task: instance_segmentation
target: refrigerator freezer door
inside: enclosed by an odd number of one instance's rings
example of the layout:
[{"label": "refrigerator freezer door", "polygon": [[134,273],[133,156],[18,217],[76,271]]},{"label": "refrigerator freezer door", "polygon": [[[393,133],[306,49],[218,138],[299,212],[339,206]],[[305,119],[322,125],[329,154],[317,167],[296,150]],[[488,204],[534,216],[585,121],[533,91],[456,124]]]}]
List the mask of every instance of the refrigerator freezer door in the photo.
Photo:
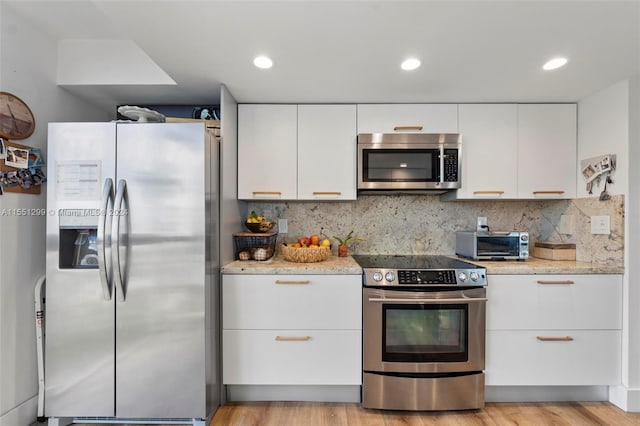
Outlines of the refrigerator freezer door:
[{"label": "refrigerator freezer door", "polygon": [[206,153],[204,125],[198,123],[119,124],[117,128],[117,182],[126,182],[126,193],[121,194],[127,214],[115,216],[113,230],[119,228],[119,236],[112,236],[115,245],[117,239],[119,255],[115,257],[114,274],[121,273],[123,294],[116,293],[116,417],[167,418],[206,417],[205,332],[205,231]]},{"label": "refrigerator freezer door", "polygon": [[[95,226],[105,217],[97,215],[102,206],[104,180],[115,178],[115,123],[50,123],[48,131],[48,165],[46,259],[46,300],[47,304],[45,360],[45,415],[49,417],[84,416],[114,416],[114,301],[101,281],[99,268],[75,268],[72,260],[76,236],[81,228]],[[78,216],[64,216],[61,212],[73,213]],[[70,229],[61,230],[61,225]]]}]

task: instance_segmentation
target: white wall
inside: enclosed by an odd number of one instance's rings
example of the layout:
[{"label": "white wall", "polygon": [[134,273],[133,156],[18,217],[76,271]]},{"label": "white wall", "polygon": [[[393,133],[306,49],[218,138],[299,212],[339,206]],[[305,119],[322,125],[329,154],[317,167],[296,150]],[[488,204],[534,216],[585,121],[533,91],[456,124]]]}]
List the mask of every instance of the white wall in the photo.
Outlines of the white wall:
[{"label": "white wall", "polygon": [[237,200],[237,177],[238,173],[237,166],[237,102],[226,87],[222,85],[221,94],[221,110],[222,114],[221,133],[222,137],[221,154],[221,208],[220,257],[221,265],[233,261],[235,257],[232,234],[242,230],[240,219],[242,217],[241,206],[243,202]]},{"label": "white wall", "polygon": [[[37,375],[35,345],[34,304],[34,282],[45,272],[45,217],[20,217],[1,214],[15,208],[45,208],[46,184],[41,195],[21,195],[5,192],[0,198],[0,426],[19,426],[31,424],[36,416]],[[47,123],[51,121],[104,121],[110,119],[111,114],[81,100],[56,86],[57,59],[57,41],[42,33],[39,28],[26,22],[5,3],[0,0],[0,90],[13,93],[25,101],[35,114],[36,130],[30,138],[19,142],[45,150],[46,158],[46,145]]]},{"label": "white wall", "polygon": [[[637,278],[640,268],[636,259],[640,248],[640,205],[640,169],[634,164],[640,161],[639,120],[640,109],[638,103],[640,92],[640,75],[631,79],[619,82],[584,99],[578,103],[578,166],[582,159],[609,153],[617,154],[617,169],[613,176],[614,184],[607,187],[611,194],[625,194],[625,266],[623,304],[622,386],[611,390],[611,400],[622,408],[629,411],[640,411],[640,320],[640,282]],[[578,197],[598,197],[602,187],[593,189],[593,195],[588,195],[585,189],[584,179],[579,172],[578,179]]]},{"label": "white wall", "polygon": [[638,260],[640,252],[640,168],[638,164],[640,160],[640,74],[629,80],[629,150],[628,161],[630,170],[627,207],[626,242],[627,252],[625,262],[627,266],[628,286],[628,293],[626,301],[629,312],[627,319],[629,325],[628,348],[628,377],[627,386],[635,390],[633,398],[629,398],[627,406],[636,411],[640,411],[640,277],[640,264]]},{"label": "white wall", "polygon": [[598,189],[594,184],[593,195],[589,195],[586,189],[586,182],[581,172],[580,161],[589,158],[606,154],[617,154],[618,161],[616,170],[613,176],[614,184],[608,185],[607,189],[610,194],[628,194],[628,160],[629,138],[628,131],[629,113],[628,109],[629,83],[625,80],[598,92],[579,102],[578,107],[578,140],[577,157],[578,161],[577,192],[577,198],[593,196],[598,196],[603,188],[603,181]]}]

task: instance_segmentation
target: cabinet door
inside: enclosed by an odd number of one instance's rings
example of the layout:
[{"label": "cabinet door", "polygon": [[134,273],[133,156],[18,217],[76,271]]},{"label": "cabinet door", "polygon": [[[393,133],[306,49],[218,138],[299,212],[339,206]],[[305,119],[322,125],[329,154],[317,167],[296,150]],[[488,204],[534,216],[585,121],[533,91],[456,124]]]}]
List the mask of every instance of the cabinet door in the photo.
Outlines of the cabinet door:
[{"label": "cabinet door", "polygon": [[360,104],[356,107],[358,112],[357,127],[358,133],[392,133],[396,132],[427,133],[458,133],[458,104]]},{"label": "cabinet door", "polygon": [[238,106],[238,199],[296,199],[297,195],[297,105],[252,105],[244,104]]},{"label": "cabinet door", "polygon": [[356,200],[356,105],[298,105],[298,200]]},{"label": "cabinet door", "polygon": [[361,332],[357,330],[223,330],[223,384],[269,385],[360,385],[362,372]]},{"label": "cabinet door", "polygon": [[577,386],[584,385],[612,385],[620,383],[621,332],[617,330],[557,330],[553,332],[546,330],[526,330],[520,331],[498,330],[487,332],[486,355],[486,385],[512,385],[516,386],[549,385]]},{"label": "cabinet door", "polygon": [[487,295],[488,299],[487,316],[487,330],[512,330],[535,329],[544,330],[567,329],[622,329],[622,275],[489,275],[488,280]]},{"label": "cabinet door", "polygon": [[527,104],[518,106],[518,131],[519,135],[518,148],[518,198],[574,198],[576,194],[576,176],[577,160],[576,156],[577,112],[576,104]]},{"label": "cabinet door", "polygon": [[459,199],[511,199],[517,197],[517,147],[518,141],[517,118],[517,104],[460,104],[459,109],[459,127],[462,138],[462,160],[461,189],[449,194]]},{"label": "cabinet door", "polygon": [[231,275],[225,274],[223,278],[223,329],[361,329],[362,318],[361,311],[362,285],[360,275]]}]

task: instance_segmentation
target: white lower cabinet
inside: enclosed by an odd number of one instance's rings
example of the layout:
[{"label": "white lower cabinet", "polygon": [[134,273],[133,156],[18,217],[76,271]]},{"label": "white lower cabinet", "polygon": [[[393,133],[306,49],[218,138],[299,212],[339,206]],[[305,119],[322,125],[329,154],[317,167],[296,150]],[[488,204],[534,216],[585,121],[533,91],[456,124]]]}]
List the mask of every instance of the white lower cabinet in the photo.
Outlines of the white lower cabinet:
[{"label": "white lower cabinet", "polygon": [[487,386],[588,386],[620,384],[621,374],[622,282],[622,275],[488,275],[487,302],[486,381]]},{"label": "white lower cabinet", "polygon": [[617,330],[573,330],[488,330],[487,335],[485,381],[486,385],[541,385],[584,386],[618,384],[620,380],[621,332]]},{"label": "white lower cabinet", "polygon": [[269,385],[361,385],[361,342],[359,330],[224,330],[223,335],[224,345],[224,384]]},{"label": "white lower cabinet", "polygon": [[223,275],[222,303],[223,319],[223,384],[231,385],[360,385],[362,372],[361,302],[362,288],[361,275]]}]

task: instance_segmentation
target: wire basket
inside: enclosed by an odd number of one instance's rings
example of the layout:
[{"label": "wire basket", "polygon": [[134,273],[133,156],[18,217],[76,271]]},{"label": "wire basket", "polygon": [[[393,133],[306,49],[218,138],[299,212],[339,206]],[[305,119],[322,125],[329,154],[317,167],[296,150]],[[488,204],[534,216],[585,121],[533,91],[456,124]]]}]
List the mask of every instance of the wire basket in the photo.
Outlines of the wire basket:
[{"label": "wire basket", "polygon": [[275,254],[275,250],[277,237],[277,233],[262,233],[245,232],[233,234],[234,241],[235,255],[236,260],[253,260],[264,261],[270,259]]},{"label": "wire basket", "polygon": [[327,260],[331,253],[331,249],[328,247],[315,247],[311,248],[307,247],[303,248],[299,248],[282,245],[282,252],[284,259],[291,262],[304,263],[313,263]]}]

